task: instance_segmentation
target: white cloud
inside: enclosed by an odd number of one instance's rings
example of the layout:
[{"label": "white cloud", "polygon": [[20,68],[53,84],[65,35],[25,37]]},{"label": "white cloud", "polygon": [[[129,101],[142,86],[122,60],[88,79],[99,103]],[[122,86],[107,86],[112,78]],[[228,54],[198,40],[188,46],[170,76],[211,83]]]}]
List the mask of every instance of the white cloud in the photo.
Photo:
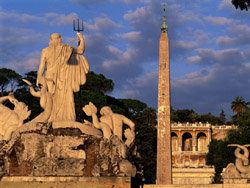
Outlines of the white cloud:
[{"label": "white cloud", "polygon": [[225,36],[221,36],[216,39],[216,44],[220,45],[221,46],[234,46],[237,42],[235,38],[233,38]]},{"label": "white cloud", "polygon": [[13,27],[9,27],[5,26],[7,27],[0,27],[0,44],[1,42],[0,49],[0,59],[5,66],[9,66],[10,62],[17,60],[18,60],[27,54],[27,50],[29,53],[34,50],[33,49],[42,43],[48,43],[48,39],[45,35],[35,31],[31,29],[17,28]]},{"label": "white cloud", "polygon": [[[123,98],[134,98],[143,101],[148,101],[147,104],[152,107],[156,107],[157,97],[158,76],[158,72],[147,72],[135,78],[128,79],[123,88],[122,95]],[[149,101],[147,100],[150,99]]]},{"label": "white cloud", "polygon": [[107,3],[115,3],[113,4],[117,3],[132,4],[136,4],[141,2],[146,3],[151,1],[149,0],[105,0],[107,1],[99,0],[71,0],[71,1],[80,5],[87,6],[100,4]]},{"label": "white cloud", "polygon": [[84,6],[88,6],[93,4],[93,5],[97,4],[104,3],[103,0],[70,0],[73,2]]},{"label": "white cloud", "polygon": [[109,52],[113,55],[119,58],[119,57],[123,55],[123,52],[117,48],[113,46],[108,46]]},{"label": "white cloud", "polygon": [[24,57],[20,60],[16,60],[16,61],[9,62],[8,67],[12,69],[18,71],[16,72],[21,71],[29,71],[38,70],[39,65],[40,61],[40,56],[41,52],[35,51],[37,52],[34,52]]},{"label": "white cloud", "polygon": [[145,18],[145,16],[150,14],[149,9],[148,11],[148,7],[139,7],[141,8],[137,8],[136,11],[133,11],[129,10],[128,13],[127,13],[123,16],[125,20],[132,22],[134,22],[139,19]]},{"label": "white cloud", "polygon": [[140,95],[140,91],[138,90],[133,90],[135,89],[131,90],[129,89],[127,90],[123,90],[122,95],[124,98],[138,98]]},{"label": "white cloud", "polygon": [[[137,54],[137,50],[136,49],[132,49],[130,48],[128,49],[122,54],[115,59],[113,60],[107,60],[103,61],[102,67],[107,70],[114,70],[119,66],[124,66],[124,65],[126,66],[131,65],[131,64],[135,58],[136,54]],[[111,48],[112,51],[110,52],[114,52],[113,48]],[[110,51],[110,48],[109,49]]]},{"label": "white cloud", "polygon": [[63,14],[51,13],[47,13],[43,16],[46,18],[46,22],[47,22],[51,25],[55,26],[66,25],[72,25],[72,21],[77,19],[78,17],[76,13],[72,13],[67,15],[68,14]]},{"label": "white cloud", "polygon": [[138,77],[134,80],[135,79],[131,79],[130,78],[129,83],[132,85],[136,88],[144,88],[149,86],[149,84],[153,83],[151,82],[157,80],[158,78],[158,72],[149,72],[142,75],[143,76]]},{"label": "white cloud", "polygon": [[189,42],[180,40],[176,41],[173,41],[176,48],[191,49],[197,47],[197,43],[193,42],[194,41]]},{"label": "white cloud", "polygon": [[[219,115],[220,110],[224,108],[225,104],[229,104],[233,101],[234,97],[239,95],[243,97],[246,101],[249,101],[249,96],[250,88],[245,86],[249,85],[249,74],[250,68],[249,64],[239,63],[240,64],[230,66],[226,65],[218,64],[214,66],[210,69],[204,69],[200,71],[190,73],[186,75],[180,79],[173,79],[171,82],[172,100],[172,104],[176,109],[184,108],[193,109],[198,112],[203,113],[213,112],[214,115]],[[231,114],[230,107],[223,110],[225,110],[227,114]]]},{"label": "white cloud", "polygon": [[203,77],[208,74],[208,70],[204,69],[196,72],[192,72],[184,75],[185,78],[188,79],[201,79],[199,78]]},{"label": "white cloud", "polygon": [[219,6],[219,9],[233,9],[234,7],[231,2],[231,0],[222,0]]},{"label": "white cloud", "polygon": [[132,41],[136,41],[141,39],[142,37],[141,36],[141,32],[127,32],[129,33],[119,34],[118,35],[119,37]]},{"label": "white cloud", "polygon": [[188,62],[197,64],[201,61],[201,57],[199,56],[190,56],[192,57],[188,57],[187,60]]},{"label": "white cloud", "polygon": [[201,48],[196,50],[198,56],[192,56],[188,58],[187,59],[189,63],[192,63],[204,65],[223,64],[228,64],[226,65],[232,64],[236,64],[240,63],[245,60],[245,58],[244,53],[243,53],[238,49],[234,49],[216,50],[209,48]]},{"label": "white cloud", "polygon": [[51,13],[45,13],[44,15],[40,16],[36,16],[27,14],[23,14],[15,12],[10,12],[0,11],[0,18],[1,20],[5,20],[11,22],[15,22],[27,24],[33,22],[41,23],[46,24],[59,26],[60,25],[67,25],[72,24],[72,20],[77,18],[78,17],[76,13],[65,14]]},{"label": "white cloud", "polygon": [[27,14],[22,14],[15,12],[10,12],[0,11],[0,19],[3,20],[8,20],[12,21],[25,23],[34,22],[45,22],[46,19],[42,17],[35,16]]},{"label": "white cloud", "polygon": [[218,17],[206,16],[205,19],[206,20],[212,23],[213,24],[217,25],[221,25],[234,24],[239,23],[239,21],[237,20],[231,19],[224,17]]},{"label": "white cloud", "polygon": [[249,36],[250,31],[250,27],[247,25],[246,25],[240,24],[242,25],[238,25],[234,27],[231,27],[228,29],[231,34],[234,35],[242,37],[246,37]]},{"label": "white cloud", "polygon": [[217,38],[216,43],[221,46],[236,46],[249,45],[250,41],[250,34],[249,36],[250,31],[250,27],[248,25],[244,25],[240,24],[242,25],[237,25],[233,27],[230,27],[228,28],[229,36],[221,36]]},{"label": "white cloud", "polygon": [[94,19],[94,24],[86,23],[86,28],[91,31],[98,31],[106,33],[113,31],[115,29],[121,28],[122,26],[122,24],[118,24],[111,20],[110,18],[106,17],[99,17]]}]

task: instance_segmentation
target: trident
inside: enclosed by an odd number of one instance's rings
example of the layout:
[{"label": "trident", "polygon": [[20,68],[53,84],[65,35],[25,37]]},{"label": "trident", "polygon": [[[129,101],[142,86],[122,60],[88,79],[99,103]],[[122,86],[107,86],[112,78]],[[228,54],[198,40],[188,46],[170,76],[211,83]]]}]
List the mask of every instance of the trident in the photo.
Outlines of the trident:
[{"label": "trident", "polygon": [[[82,20],[80,25],[80,21],[81,20],[77,19],[77,25],[75,24],[75,20],[73,20],[73,30],[79,32],[83,32],[84,31],[84,27],[83,22]],[[78,47],[80,43],[80,42],[79,40],[78,43]]]},{"label": "trident", "polygon": [[83,32],[84,31],[84,27],[83,22],[82,20],[80,25],[80,21],[81,20],[77,19],[77,25],[76,27],[75,20],[73,20],[73,29],[74,31]]},{"label": "trident", "polygon": [[[78,32],[82,32],[84,31],[84,27],[82,19],[81,21],[78,19],[77,20],[77,26],[74,19],[73,22],[73,30]],[[77,119],[80,120],[82,115],[81,104],[81,87],[80,85],[80,89],[78,93],[78,100],[79,106]],[[78,41],[78,46],[80,45],[80,41]],[[79,23],[81,22],[81,24]]]}]

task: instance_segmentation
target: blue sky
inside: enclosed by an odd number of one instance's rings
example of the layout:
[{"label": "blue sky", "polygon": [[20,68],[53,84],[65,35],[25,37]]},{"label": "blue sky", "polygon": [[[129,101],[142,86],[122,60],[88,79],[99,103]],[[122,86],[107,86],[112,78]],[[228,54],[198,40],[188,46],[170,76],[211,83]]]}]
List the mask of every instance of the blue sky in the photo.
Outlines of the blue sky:
[{"label": "blue sky", "polygon": [[41,50],[48,45],[50,35],[55,32],[60,33],[64,42],[77,47],[76,33],[72,30],[72,20],[79,18],[84,21],[85,28],[84,34],[86,49],[84,55],[87,59],[92,71],[103,74],[114,81],[115,89],[111,95],[120,98],[132,98],[140,100],[157,109],[158,59],[158,48],[163,12],[162,3],[167,3],[166,14],[170,44],[171,82],[171,103],[174,109],[193,109],[200,114],[210,112],[217,116],[223,108],[227,116],[232,116],[230,104],[236,96],[242,96],[246,101],[250,101],[250,12],[235,10],[230,0],[145,0],[35,0],[9,0],[0,2],[0,66],[13,69],[21,74],[38,69]]}]

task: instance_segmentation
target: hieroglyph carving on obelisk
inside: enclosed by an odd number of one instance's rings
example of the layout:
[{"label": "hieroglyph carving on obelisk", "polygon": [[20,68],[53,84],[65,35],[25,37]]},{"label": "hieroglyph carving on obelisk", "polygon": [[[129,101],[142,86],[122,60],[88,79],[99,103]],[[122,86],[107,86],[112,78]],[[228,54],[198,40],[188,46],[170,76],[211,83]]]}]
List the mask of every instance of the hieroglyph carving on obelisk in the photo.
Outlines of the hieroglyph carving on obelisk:
[{"label": "hieroglyph carving on obelisk", "polygon": [[171,154],[171,137],[170,114],[170,79],[169,56],[169,43],[168,39],[165,12],[165,7],[164,12],[163,23],[161,27],[161,35],[159,45],[159,70],[158,93],[158,127],[157,150],[157,175],[156,184],[172,184],[172,177]]}]

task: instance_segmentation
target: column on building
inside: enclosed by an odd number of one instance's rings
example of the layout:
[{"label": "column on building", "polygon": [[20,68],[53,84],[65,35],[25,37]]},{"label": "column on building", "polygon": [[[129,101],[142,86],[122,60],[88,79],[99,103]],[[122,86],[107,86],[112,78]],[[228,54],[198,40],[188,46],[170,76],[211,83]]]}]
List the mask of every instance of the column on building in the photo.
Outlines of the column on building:
[{"label": "column on building", "polygon": [[208,147],[211,141],[211,129],[209,127],[207,135],[207,145],[206,150],[208,153],[209,148],[208,150]]},{"label": "column on building", "polygon": [[178,140],[179,140],[178,147],[179,148],[178,151],[182,151],[182,138],[181,129],[177,130],[179,131],[179,135]]},{"label": "column on building", "polygon": [[192,147],[192,151],[197,151],[197,142],[196,131],[197,130],[193,129],[193,134]]}]

